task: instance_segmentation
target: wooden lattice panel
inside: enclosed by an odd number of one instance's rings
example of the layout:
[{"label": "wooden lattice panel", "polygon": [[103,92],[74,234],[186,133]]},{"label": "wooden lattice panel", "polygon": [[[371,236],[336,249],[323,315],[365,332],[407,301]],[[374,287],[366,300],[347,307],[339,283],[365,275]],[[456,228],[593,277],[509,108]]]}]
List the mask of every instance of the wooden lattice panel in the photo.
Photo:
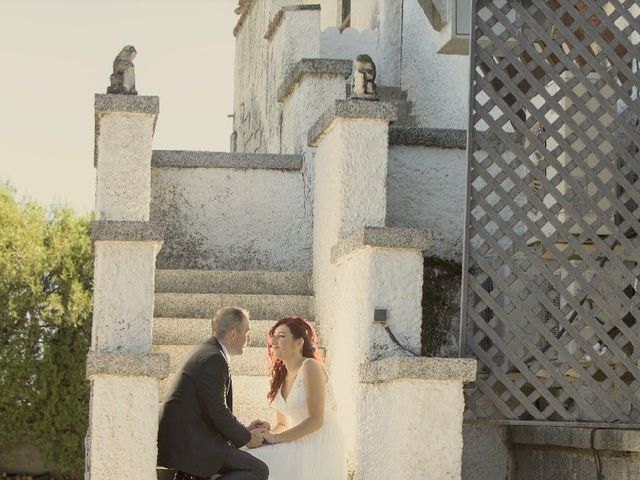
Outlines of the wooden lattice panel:
[{"label": "wooden lattice panel", "polygon": [[547,421],[640,424],[640,242],[640,113],[638,61],[640,54],[640,4],[635,0],[477,0],[474,4],[471,50],[471,95],[467,209],[464,264],[463,353],[479,359],[478,381],[467,392],[468,409],[475,417],[519,421]]}]

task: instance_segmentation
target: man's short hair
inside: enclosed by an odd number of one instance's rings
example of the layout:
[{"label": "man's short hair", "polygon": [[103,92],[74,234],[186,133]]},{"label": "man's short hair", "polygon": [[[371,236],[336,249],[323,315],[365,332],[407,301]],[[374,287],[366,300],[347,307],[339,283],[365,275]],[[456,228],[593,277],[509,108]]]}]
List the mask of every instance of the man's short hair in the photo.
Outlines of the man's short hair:
[{"label": "man's short hair", "polygon": [[231,329],[239,327],[245,318],[249,321],[249,313],[247,310],[239,308],[232,307],[230,308],[223,308],[219,309],[214,313],[212,321],[212,330],[214,335],[218,338],[224,338]]}]

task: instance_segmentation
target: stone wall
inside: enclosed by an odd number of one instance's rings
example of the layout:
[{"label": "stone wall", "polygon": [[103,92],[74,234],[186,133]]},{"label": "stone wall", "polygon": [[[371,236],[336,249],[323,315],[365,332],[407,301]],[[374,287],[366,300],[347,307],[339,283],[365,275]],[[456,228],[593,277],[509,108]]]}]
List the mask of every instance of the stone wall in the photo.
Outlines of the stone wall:
[{"label": "stone wall", "polygon": [[466,151],[461,149],[418,146],[394,145],[389,148],[389,158],[387,188],[387,218],[386,222],[387,226],[430,229],[434,237],[434,246],[429,255],[461,263],[464,220],[464,209],[466,182]]},{"label": "stone wall", "polygon": [[442,41],[427,19],[417,0],[405,0],[403,16],[402,73],[402,88],[408,91],[409,100],[413,102],[412,115],[416,116],[418,125],[422,127],[467,129],[469,57],[465,55],[449,55],[437,53]]},{"label": "stone wall", "polygon": [[390,147],[387,177],[387,226],[415,228],[431,230],[433,237],[433,247],[427,252],[424,263],[422,353],[429,356],[458,357],[460,310],[461,267],[464,218],[464,202],[466,166],[466,152],[461,149],[420,146],[394,145]]},{"label": "stone wall", "polygon": [[[165,226],[165,242],[158,258],[158,268],[194,268],[244,270],[311,271],[312,228],[311,193],[306,191],[302,170],[284,170],[260,168],[182,168],[157,166],[152,169],[152,186],[151,219]],[[236,162],[241,154],[233,156]]]},{"label": "stone wall", "polygon": [[282,105],[279,101],[278,90],[291,67],[302,58],[316,58],[320,56],[320,12],[317,8],[303,4],[310,2],[277,0],[254,0],[246,14],[240,17],[238,25],[234,31],[236,38],[235,74],[234,87],[234,118],[231,151],[258,153],[281,153],[282,119]]}]

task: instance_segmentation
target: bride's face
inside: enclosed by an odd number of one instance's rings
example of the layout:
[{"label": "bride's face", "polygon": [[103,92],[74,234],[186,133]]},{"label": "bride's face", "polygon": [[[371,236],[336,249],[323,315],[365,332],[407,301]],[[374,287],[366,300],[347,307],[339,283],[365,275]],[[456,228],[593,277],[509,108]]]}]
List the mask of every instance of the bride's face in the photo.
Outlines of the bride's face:
[{"label": "bride's face", "polygon": [[301,355],[303,339],[295,339],[287,325],[279,325],[276,329],[271,340],[273,351],[276,357],[282,360],[291,358],[297,355]]}]

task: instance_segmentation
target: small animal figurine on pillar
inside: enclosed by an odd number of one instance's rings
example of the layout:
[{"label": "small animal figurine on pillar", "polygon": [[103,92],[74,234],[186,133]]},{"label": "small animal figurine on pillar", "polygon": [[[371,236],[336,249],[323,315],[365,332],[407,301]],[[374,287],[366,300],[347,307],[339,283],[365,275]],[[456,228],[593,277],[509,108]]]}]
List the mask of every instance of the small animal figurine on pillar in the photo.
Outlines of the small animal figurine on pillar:
[{"label": "small animal figurine on pillar", "polygon": [[137,95],[135,87],[135,68],[132,60],[136,57],[137,52],[134,46],[126,45],[114,59],[113,66],[113,72],[110,77],[110,85],[107,89],[107,94],[114,94]]},{"label": "small animal figurine on pillar", "polygon": [[376,89],[377,89],[375,81],[376,77],[376,67],[371,57],[365,54],[361,54],[356,57],[354,64],[352,76],[351,95],[351,99],[368,100],[379,100]]}]

